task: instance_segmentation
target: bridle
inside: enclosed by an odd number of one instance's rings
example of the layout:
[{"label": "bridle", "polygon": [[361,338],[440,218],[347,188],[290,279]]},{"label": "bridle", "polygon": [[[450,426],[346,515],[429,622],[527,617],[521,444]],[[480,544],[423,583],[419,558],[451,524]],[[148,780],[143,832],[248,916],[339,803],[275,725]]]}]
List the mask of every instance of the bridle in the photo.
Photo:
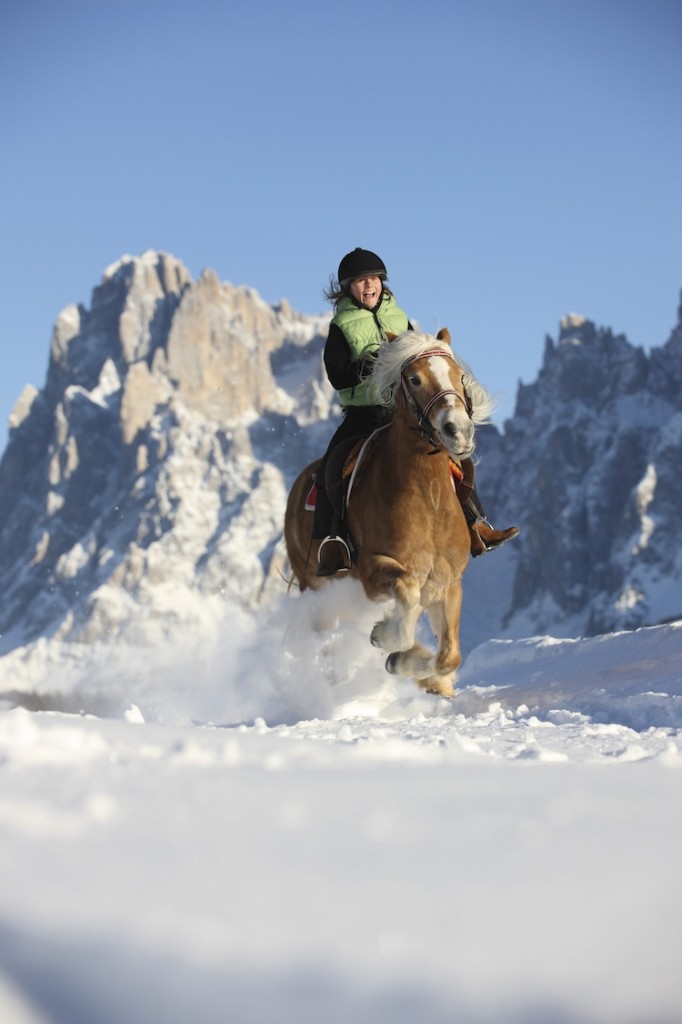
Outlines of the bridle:
[{"label": "bridle", "polygon": [[[434,437],[435,431],[428,418],[429,412],[437,402],[446,397],[453,395],[464,407],[469,418],[472,416],[472,407],[471,400],[464,386],[464,375],[461,380],[462,388],[461,392],[453,388],[443,389],[431,396],[423,409],[419,404],[407,384],[405,372],[410,365],[419,360],[434,356],[438,356],[449,359],[455,362],[453,355],[445,349],[432,349],[412,356],[405,360],[401,367],[401,386],[403,394],[408,405],[412,410],[417,420],[417,425],[414,429],[434,445],[434,452],[439,450],[442,446]],[[429,429],[424,428],[426,423]]]}]

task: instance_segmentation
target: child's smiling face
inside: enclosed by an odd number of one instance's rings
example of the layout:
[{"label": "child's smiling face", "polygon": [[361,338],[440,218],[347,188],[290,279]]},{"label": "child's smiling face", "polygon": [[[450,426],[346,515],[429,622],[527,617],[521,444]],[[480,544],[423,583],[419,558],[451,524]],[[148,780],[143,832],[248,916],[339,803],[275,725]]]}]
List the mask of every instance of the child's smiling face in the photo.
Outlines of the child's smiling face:
[{"label": "child's smiling face", "polygon": [[353,280],[349,286],[350,292],[354,299],[362,305],[371,310],[378,302],[382,292],[382,284],[381,279],[377,276],[365,276]]}]

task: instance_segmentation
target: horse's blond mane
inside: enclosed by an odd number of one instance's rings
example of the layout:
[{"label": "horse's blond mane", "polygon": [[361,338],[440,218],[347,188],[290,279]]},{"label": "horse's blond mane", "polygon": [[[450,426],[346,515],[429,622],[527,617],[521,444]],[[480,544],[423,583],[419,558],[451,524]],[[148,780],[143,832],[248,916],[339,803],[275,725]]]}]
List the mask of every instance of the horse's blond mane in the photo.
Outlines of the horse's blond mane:
[{"label": "horse's blond mane", "polygon": [[471,418],[475,424],[482,424],[488,422],[492,413],[494,404],[492,398],[477,380],[463,361],[451,348],[448,342],[429,334],[413,331],[406,331],[393,340],[384,342],[378,350],[376,362],[372,371],[371,380],[382,396],[382,400],[390,406],[394,405],[397,391],[400,384],[402,367],[407,360],[430,350],[441,349],[452,354],[456,362],[462,368],[462,383],[471,403]]}]

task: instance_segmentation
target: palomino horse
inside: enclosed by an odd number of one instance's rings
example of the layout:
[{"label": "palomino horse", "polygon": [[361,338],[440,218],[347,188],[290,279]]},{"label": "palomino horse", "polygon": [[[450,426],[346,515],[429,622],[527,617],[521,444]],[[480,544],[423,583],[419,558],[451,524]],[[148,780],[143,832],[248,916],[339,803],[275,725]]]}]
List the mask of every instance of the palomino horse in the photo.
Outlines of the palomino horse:
[{"label": "palomino horse", "polygon": [[[413,677],[421,688],[446,696],[454,695],[453,677],[461,661],[459,634],[463,574],[469,558],[470,539],[461,505],[456,495],[451,462],[473,455],[475,424],[486,422],[492,407],[490,397],[451,351],[449,333],[445,328],[436,337],[411,331],[381,344],[371,378],[385,402],[394,409],[390,424],[375,434],[358,469],[348,500],[347,521],[358,559],[351,570],[371,600],[393,600],[393,605],[372,630],[371,642],[389,652],[385,668],[392,673]],[[311,464],[299,476],[290,492],[285,519],[285,539],[291,568],[302,590],[319,587],[328,580],[315,576],[320,541],[311,540],[313,513],[304,509],[317,463]],[[417,622],[425,609],[439,645],[436,653],[429,652],[415,637]]]}]

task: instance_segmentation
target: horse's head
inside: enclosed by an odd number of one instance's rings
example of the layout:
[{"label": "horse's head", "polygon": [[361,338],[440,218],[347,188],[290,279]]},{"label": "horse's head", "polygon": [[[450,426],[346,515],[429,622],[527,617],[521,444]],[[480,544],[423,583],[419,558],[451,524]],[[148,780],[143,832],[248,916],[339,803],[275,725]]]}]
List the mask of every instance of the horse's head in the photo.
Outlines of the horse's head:
[{"label": "horse's head", "polygon": [[445,328],[435,336],[408,331],[382,345],[371,378],[389,405],[401,405],[406,415],[416,421],[415,426],[437,446],[444,448],[453,458],[467,458],[474,452],[474,426],[488,419],[493,405],[489,396],[451,349],[449,332]]}]

